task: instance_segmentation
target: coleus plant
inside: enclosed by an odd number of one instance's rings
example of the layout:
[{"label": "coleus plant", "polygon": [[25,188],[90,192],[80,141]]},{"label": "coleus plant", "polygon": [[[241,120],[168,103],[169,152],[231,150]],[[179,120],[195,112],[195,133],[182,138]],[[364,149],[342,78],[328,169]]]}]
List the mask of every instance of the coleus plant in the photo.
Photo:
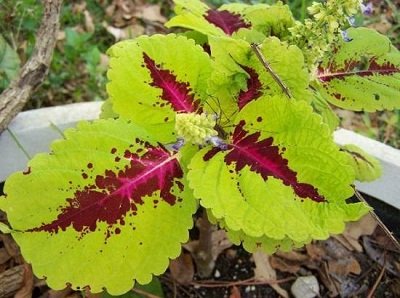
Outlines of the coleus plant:
[{"label": "coleus plant", "polygon": [[26,171],[13,174],[6,182],[0,208],[7,213],[11,227],[2,226],[3,231],[11,233],[38,277],[45,277],[50,287],[60,289],[69,284],[76,289],[88,286],[93,293],[105,289],[112,294],[121,294],[131,289],[135,281],[144,284],[165,271],[170,258],[177,257],[193,223],[192,216],[200,205],[206,209],[210,220],[224,228],[233,243],[241,243],[249,251],[260,249],[269,253],[301,246],[315,239],[326,239],[329,235],[342,232],[346,221],[357,220],[371,209],[363,203],[350,203],[346,200],[352,196],[354,179],[371,181],[380,175],[380,165],[356,146],[339,147],[333,141],[333,132],[339,123],[330,106],[369,111],[398,108],[400,104],[400,55],[387,38],[368,28],[349,28],[348,20],[363,4],[356,0],[327,1],[324,5],[315,3],[310,9],[311,18],[302,23],[295,21],[288,7],[280,3],[273,5],[230,4],[214,9],[197,0],[176,0],[176,15],[165,25],[190,29],[184,33],[147,36],[117,43],[108,52],[110,58],[107,90],[109,95],[99,120],[79,123],[76,128],[65,131],[65,139],[53,142],[50,154],[39,154],[30,161]]}]

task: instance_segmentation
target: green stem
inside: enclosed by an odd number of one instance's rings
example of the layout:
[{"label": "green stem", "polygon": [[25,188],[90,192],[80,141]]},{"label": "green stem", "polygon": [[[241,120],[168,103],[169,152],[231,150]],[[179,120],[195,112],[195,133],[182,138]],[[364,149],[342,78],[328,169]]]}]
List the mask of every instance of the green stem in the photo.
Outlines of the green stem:
[{"label": "green stem", "polygon": [[306,0],[302,0],[301,9],[301,22],[304,22],[306,15],[306,9],[307,5]]},{"label": "green stem", "polygon": [[19,141],[15,134],[8,128],[7,129],[7,130],[10,134],[12,138],[15,142],[17,145],[28,159],[29,159],[30,161],[31,157],[29,154],[22,145]]}]

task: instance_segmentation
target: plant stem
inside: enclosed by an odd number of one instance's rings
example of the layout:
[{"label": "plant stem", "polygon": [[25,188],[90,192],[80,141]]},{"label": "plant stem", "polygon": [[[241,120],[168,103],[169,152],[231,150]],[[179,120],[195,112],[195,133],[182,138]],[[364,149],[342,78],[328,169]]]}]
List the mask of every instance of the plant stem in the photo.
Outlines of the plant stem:
[{"label": "plant stem", "polygon": [[198,248],[194,256],[197,268],[198,273],[200,277],[206,277],[210,276],[214,268],[215,262],[213,258],[212,251],[212,233],[215,228],[208,220],[207,213],[205,209],[203,209],[201,218],[200,218],[197,226],[199,230],[199,239]]},{"label": "plant stem", "polygon": [[307,1],[306,0],[302,0],[301,9],[301,15],[300,17],[302,22],[304,22],[306,15],[306,11],[307,3],[306,3]]},{"label": "plant stem", "polygon": [[292,97],[290,93],[289,89],[283,82],[279,77],[272,69],[270,65],[266,60],[262,53],[261,53],[260,49],[255,43],[251,44],[251,47],[255,53],[257,57],[261,63],[269,73],[270,73],[273,78],[281,88],[286,95],[290,98]]}]

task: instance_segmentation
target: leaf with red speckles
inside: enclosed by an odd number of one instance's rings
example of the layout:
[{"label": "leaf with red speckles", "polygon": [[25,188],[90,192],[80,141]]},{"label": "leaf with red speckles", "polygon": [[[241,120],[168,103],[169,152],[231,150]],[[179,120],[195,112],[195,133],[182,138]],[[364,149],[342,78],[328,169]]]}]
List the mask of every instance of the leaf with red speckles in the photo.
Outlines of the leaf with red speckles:
[{"label": "leaf with red speckles", "polygon": [[223,221],[229,231],[244,233],[236,236],[243,240],[247,240],[248,244],[260,242],[268,249],[285,239],[294,244],[308,242],[312,239],[323,239],[328,237],[330,233],[340,233],[344,228],[344,221],[357,219],[369,209],[362,204],[347,204],[345,200],[353,194],[352,184],[354,180],[354,174],[348,162],[347,157],[333,141],[330,131],[317,114],[313,113],[311,108],[305,101],[294,101],[280,96],[270,97],[265,96],[248,104],[240,111],[235,120],[236,126],[230,137],[227,150],[205,148],[195,155],[189,166],[188,178],[190,186],[202,205],[209,210],[216,219]]},{"label": "leaf with red speckles", "polygon": [[251,5],[240,3],[233,3],[223,5],[217,9],[212,9],[204,3],[198,0],[174,0],[176,16],[166,23],[166,27],[182,27],[194,30],[210,36],[236,36],[244,34],[246,40],[252,39],[254,41],[261,42],[267,36],[272,36],[283,37],[289,34],[288,28],[294,26],[294,19],[288,6],[281,3],[272,6],[265,4],[259,4]]},{"label": "leaf with red speckles", "polygon": [[200,111],[201,104],[207,97],[207,82],[211,72],[211,60],[201,47],[185,37],[171,34],[164,36],[159,35],[147,36],[142,36],[133,40],[123,41],[113,46],[108,53],[111,57],[108,77],[110,81],[106,87],[109,94],[113,112],[117,113],[120,117],[131,120],[143,126],[159,141],[164,143],[176,141],[173,133],[176,113],[186,113]]},{"label": "leaf with red speckles", "polygon": [[321,64],[318,70],[317,77],[319,91],[333,104],[342,108],[359,111],[361,110],[370,111],[374,111],[388,109],[400,108],[400,53],[391,43],[387,37],[378,33],[374,30],[366,28],[348,28],[348,35],[351,40],[346,42],[342,41],[333,54],[331,58]]},{"label": "leaf with red speckles", "polygon": [[[40,154],[29,162],[30,172],[12,174],[5,184],[5,198],[0,200],[0,208],[6,212],[12,228],[12,235],[20,246],[26,260],[31,263],[36,276],[45,277],[49,286],[55,289],[63,289],[68,282],[76,289],[89,285],[92,292],[101,292],[104,286],[110,294],[121,294],[132,288],[135,280],[143,284],[149,282],[154,274],[158,274],[167,268],[169,259],[179,255],[181,243],[188,240],[188,230],[192,225],[192,215],[196,208],[196,203],[185,183],[182,170],[176,153],[172,153],[154,141],[145,130],[124,120],[110,120],[79,123],[78,128],[65,131],[66,139],[52,144],[52,154]],[[48,247],[42,250],[37,247]]]}]

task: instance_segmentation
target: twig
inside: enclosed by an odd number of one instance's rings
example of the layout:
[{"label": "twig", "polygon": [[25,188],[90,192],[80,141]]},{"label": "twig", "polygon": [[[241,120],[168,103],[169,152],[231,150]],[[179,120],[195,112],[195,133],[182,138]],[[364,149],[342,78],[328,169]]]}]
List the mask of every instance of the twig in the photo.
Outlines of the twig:
[{"label": "twig", "polygon": [[4,131],[13,118],[19,113],[30,97],[32,93],[43,81],[47,73],[51,60],[56,41],[57,34],[59,27],[59,19],[62,0],[43,0],[44,10],[42,21],[38,31],[35,46],[32,55],[22,68],[19,75],[0,96],[0,133]]},{"label": "twig", "polygon": [[[399,251],[400,251],[400,245],[399,243],[389,230],[375,213],[375,212],[371,210],[370,213],[373,218],[377,221],[378,225],[382,228],[386,235],[390,238],[392,242]],[[355,194],[358,199],[362,202],[368,205],[369,205],[359,192],[355,189]]]},{"label": "twig", "polygon": [[143,296],[147,298],[160,298],[160,296],[154,295],[143,290],[137,289],[138,288],[133,288],[132,291]]},{"label": "twig", "polygon": [[257,285],[276,284],[285,283],[297,279],[294,277],[288,277],[288,278],[277,280],[269,280],[259,281],[253,278],[248,279],[239,281],[214,281],[212,280],[208,281],[204,280],[204,281],[191,282],[190,285],[207,288],[228,287],[246,285]]},{"label": "twig", "polygon": [[292,97],[290,93],[289,89],[279,77],[272,69],[269,63],[268,63],[260,50],[260,48],[254,43],[252,43],[251,46],[257,57],[261,63],[265,68],[271,75],[276,82],[281,88],[286,95],[290,98]]},{"label": "twig", "polygon": [[369,293],[367,297],[368,298],[372,298],[382,278],[385,271],[385,266],[383,266],[378,277]]}]

